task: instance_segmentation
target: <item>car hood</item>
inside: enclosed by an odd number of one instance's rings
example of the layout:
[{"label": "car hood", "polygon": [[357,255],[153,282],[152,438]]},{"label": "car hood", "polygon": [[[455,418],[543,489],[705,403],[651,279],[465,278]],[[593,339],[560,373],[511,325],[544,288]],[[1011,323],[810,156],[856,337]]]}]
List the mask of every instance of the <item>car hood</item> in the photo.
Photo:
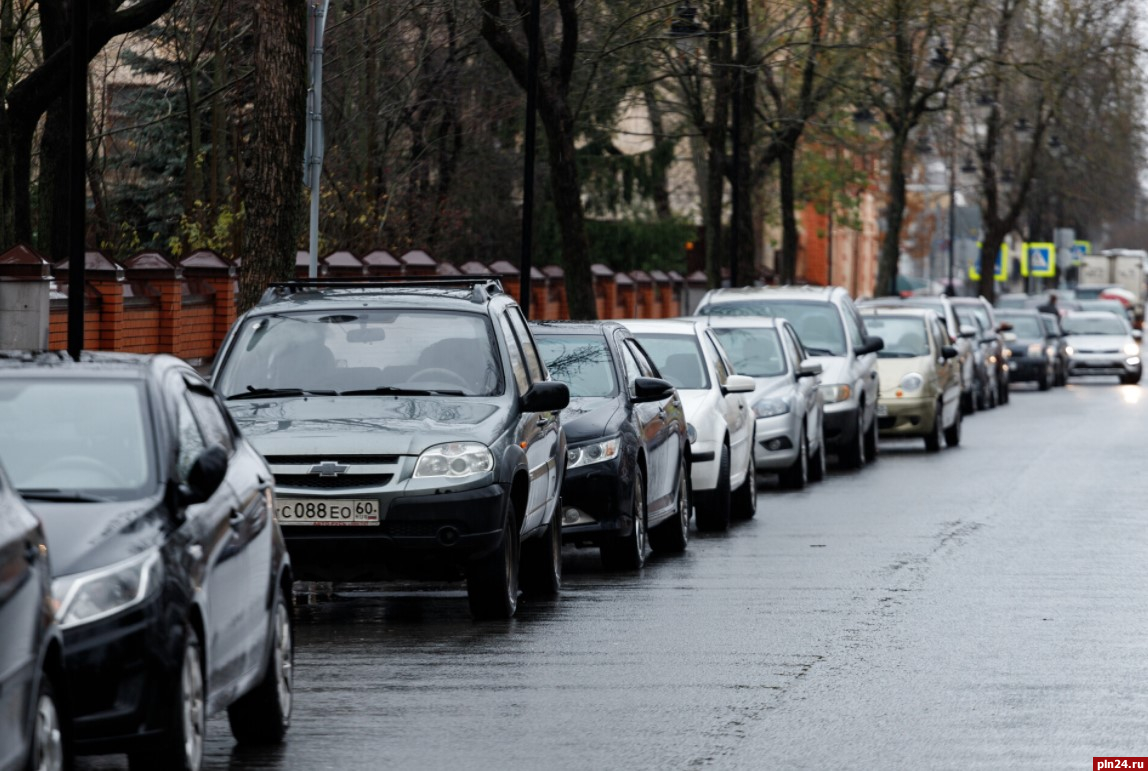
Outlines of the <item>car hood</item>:
[{"label": "car hood", "polygon": [[46,534],[53,577],[88,571],[116,563],[161,544],[173,524],[159,496],[148,499],[102,503],[68,503],[29,501],[29,505],[42,521]]},{"label": "car hood", "polygon": [[714,410],[715,399],[713,390],[708,389],[679,389],[678,393],[682,402],[684,415],[687,421],[696,425],[702,416]]},{"label": "car hood", "polygon": [[1065,339],[1068,344],[1078,351],[1121,351],[1128,342],[1132,342],[1132,338],[1118,335],[1068,335]]},{"label": "car hood", "polygon": [[568,443],[572,444],[584,441],[590,441],[603,436],[612,430],[614,425],[614,418],[620,410],[620,397],[578,397],[571,399],[568,407],[561,412],[561,419]]},{"label": "car hood", "polygon": [[878,358],[877,365],[879,380],[881,385],[880,394],[892,396],[896,393],[902,378],[906,375],[914,372],[922,376],[927,384],[931,383],[935,377],[935,370],[931,356],[921,356],[909,358]]},{"label": "car hood", "polygon": [[511,411],[500,401],[474,398],[456,399],[437,397],[356,396],[352,397],[298,397],[228,403],[228,407],[251,443],[264,455],[382,454],[417,455],[430,446],[450,441],[471,440],[490,445],[504,430]]},{"label": "car hood", "polygon": [[853,384],[848,374],[848,357],[844,356],[816,356],[810,357],[809,361],[818,363],[822,366],[821,382],[828,385],[837,384]]},{"label": "car hood", "polygon": [[752,405],[765,398],[785,398],[790,396],[794,389],[794,382],[789,375],[770,377],[755,377],[754,379],[757,384],[755,391],[747,396],[748,402]]}]

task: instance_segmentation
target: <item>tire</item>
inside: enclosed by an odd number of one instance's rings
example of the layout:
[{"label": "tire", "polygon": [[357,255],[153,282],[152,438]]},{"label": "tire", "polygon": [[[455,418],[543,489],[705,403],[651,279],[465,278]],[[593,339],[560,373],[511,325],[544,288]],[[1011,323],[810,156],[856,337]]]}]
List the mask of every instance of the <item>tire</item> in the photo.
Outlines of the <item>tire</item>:
[{"label": "tire", "polygon": [[162,769],[174,771],[198,771],[202,763],[206,725],[206,688],[202,664],[201,645],[199,635],[194,626],[189,625],[186,630],[182,660],[176,682],[174,702],[171,706],[172,721],[162,740],[162,745],[155,750],[129,754],[129,765],[132,771],[145,771],[149,769]]},{"label": "tire", "polygon": [[520,577],[522,589],[527,595],[535,597],[555,597],[561,589],[562,569],[562,540],[561,527],[562,507],[560,501],[545,532],[541,537],[532,539],[522,545],[522,554]]},{"label": "tire", "polygon": [[809,481],[819,482],[824,480],[826,472],[826,453],[824,435],[822,431],[822,435],[818,444],[818,448],[809,465]]},{"label": "tire", "polygon": [[272,632],[271,647],[264,676],[255,687],[228,707],[228,718],[231,732],[238,743],[251,745],[271,745],[283,742],[290,724],[293,702],[293,630],[290,609],[281,589],[277,598],[272,618]]},{"label": "tire", "polygon": [[717,487],[713,490],[708,492],[699,503],[696,514],[696,523],[699,531],[714,532],[727,530],[730,523],[731,506],[729,449],[727,445],[723,445],[719,463]]},{"label": "tire", "polygon": [[52,682],[47,672],[42,672],[40,679],[40,685],[35,708],[35,720],[27,766],[28,771],[60,771],[69,765],[67,761],[61,716]]},{"label": "tire", "polygon": [[520,552],[516,519],[512,505],[508,496],[505,504],[503,533],[498,547],[490,553],[471,562],[467,570],[467,590],[469,607],[473,618],[477,620],[505,620],[513,617],[517,607],[519,583]]},{"label": "tire", "polygon": [[839,451],[838,459],[841,466],[850,469],[861,469],[865,464],[865,448],[866,444],[863,427],[863,409],[859,409],[854,439],[848,447],[844,447]]},{"label": "tire", "polygon": [[631,508],[633,525],[629,534],[603,540],[600,546],[600,555],[604,566],[609,570],[637,570],[642,568],[645,563],[648,540],[646,513],[644,479],[640,467],[635,466],[631,494]]},{"label": "tire", "polygon": [[745,479],[742,484],[732,495],[732,513],[738,520],[750,520],[755,516],[757,508],[756,465],[751,442],[751,449],[749,453],[748,468]]},{"label": "tire", "polygon": [[680,465],[675,514],[649,531],[650,544],[654,551],[661,553],[680,553],[686,550],[688,543],[688,531],[692,505],[692,498],[690,492],[690,470],[683,453]]},{"label": "tire", "polygon": [[801,425],[800,431],[798,455],[791,466],[781,471],[779,475],[781,486],[791,490],[800,490],[805,488],[810,478],[809,461],[809,453],[805,427]]},{"label": "tire", "polygon": [[865,448],[866,462],[870,463],[877,462],[879,455],[878,426],[876,414],[874,414],[868,430],[865,435]]},{"label": "tire", "polygon": [[960,402],[960,408],[963,414],[968,415],[974,414],[976,410],[976,403],[975,392],[971,390],[970,391],[961,393]]},{"label": "tire", "polygon": [[953,425],[944,429],[944,435],[946,446],[952,448],[959,446],[961,441],[963,416],[958,409]]},{"label": "tire", "polygon": [[1039,392],[1040,391],[1047,391],[1051,388],[1052,382],[1046,370],[1041,375],[1037,382]]},{"label": "tire", "polygon": [[998,382],[999,392],[998,405],[1004,405],[1008,403],[1010,398],[1010,394],[1009,383],[1003,380],[998,373]]},{"label": "tire", "polygon": [[932,431],[924,437],[926,450],[929,452],[937,452],[942,448],[943,425],[943,404],[938,400]]},{"label": "tire", "polygon": [[1120,376],[1120,382],[1125,385],[1135,385],[1140,383],[1142,374],[1139,372],[1128,375]]},{"label": "tire", "polygon": [[975,381],[975,388],[974,399],[976,403],[976,409],[980,411],[986,411],[989,407],[988,390],[979,379]]}]

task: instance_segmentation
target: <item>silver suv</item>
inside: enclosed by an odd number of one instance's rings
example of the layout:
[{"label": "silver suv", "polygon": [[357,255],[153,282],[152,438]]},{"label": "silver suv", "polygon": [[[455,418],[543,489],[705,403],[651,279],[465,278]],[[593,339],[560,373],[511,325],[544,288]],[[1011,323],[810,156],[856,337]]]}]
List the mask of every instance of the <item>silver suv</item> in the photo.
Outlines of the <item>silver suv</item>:
[{"label": "silver suv", "polygon": [[287,283],[271,286],[260,304],[239,319],[224,342],[212,379],[233,415],[276,474],[276,510],[298,578],[305,580],[382,580],[396,575],[434,579],[466,578],[471,611],[475,617],[510,617],[516,610],[519,587],[540,594],[555,594],[561,579],[560,493],[567,449],[558,414],[570,401],[566,384],[551,381],[520,310],[493,276],[364,282]]},{"label": "silver suv", "polygon": [[859,468],[877,456],[877,435],[876,408],[879,389],[876,354],[883,346],[882,339],[867,335],[864,323],[847,292],[839,287],[811,287],[754,287],[710,290],[701,300],[695,316],[769,316],[788,320],[797,333],[811,360],[821,365],[822,371],[820,390],[824,401],[824,436],[828,450],[836,453],[842,466]]}]

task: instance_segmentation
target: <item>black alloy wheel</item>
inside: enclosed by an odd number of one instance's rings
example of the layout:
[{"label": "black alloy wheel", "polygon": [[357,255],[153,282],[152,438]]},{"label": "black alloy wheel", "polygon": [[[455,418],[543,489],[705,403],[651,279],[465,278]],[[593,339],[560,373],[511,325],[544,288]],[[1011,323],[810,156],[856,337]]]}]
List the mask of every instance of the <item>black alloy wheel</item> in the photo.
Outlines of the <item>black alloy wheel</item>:
[{"label": "black alloy wheel", "polygon": [[559,501],[545,532],[542,536],[530,540],[522,545],[521,580],[522,589],[528,595],[535,597],[552,597],[558,594],[561,588],[562,570],[562,536],[561,531],[562,505]]},{"label": "black alloy wheel", "polygon": [[503,533],[498,547],[488,554],[471,562],[467,571],[467,586],[468,602],[472,616],[477,620],[503,620],[511,618],[515,614],[518,600],[520,555],[517,521],[509,495],[505,504]]},{"label": "black alloy wheel", "polygon": [[635,466],[631,491],[631,510],[633,523],[629,534],[603,540],[600,546],[600,555],[604,566],[609,570],[637,570],[642,568],[645,564],[648,541],[644,480],[640,467]]},{"label": "black alloy wheel", "polygon": [[201,768],[206,728],[206,684],[204,675],[200,637],[194,626],[189,624],[186,629],[182,657],[173,690],[174,702],[171,706],[171,721],[158,747],[153,750],[129,754],[129,765],[132,771],[143,771],[153,769],[170,769],[174,771],[197,771]]}]

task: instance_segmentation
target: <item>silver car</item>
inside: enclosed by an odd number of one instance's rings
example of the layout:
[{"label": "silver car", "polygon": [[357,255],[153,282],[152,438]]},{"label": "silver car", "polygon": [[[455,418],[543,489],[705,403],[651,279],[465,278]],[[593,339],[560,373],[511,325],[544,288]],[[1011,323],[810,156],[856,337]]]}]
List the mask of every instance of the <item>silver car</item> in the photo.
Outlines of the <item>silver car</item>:
[{"label": "silver car", "polygon": [[709,317],[704,320],[718,338],[738,373],[753,377],[757,385],[749,400],[756,422],[756,468],[760,471],[779,473],[782,486],[791,489],[803,489],[809,480],[820,481],[825,474],[824,403],[820,388],[821,364],[810,360],[791,324],[786,319],[757,317]]},{"label": "silver car", "polygon": [[1069,376],[1092,375],[1116,375],[1126,385],[1139,384],[1142,374],[1142,363],[1137,331],[1132,329],[1126,320],[1105,311],[1070,312],[1062,321],[1069,358]]}]

